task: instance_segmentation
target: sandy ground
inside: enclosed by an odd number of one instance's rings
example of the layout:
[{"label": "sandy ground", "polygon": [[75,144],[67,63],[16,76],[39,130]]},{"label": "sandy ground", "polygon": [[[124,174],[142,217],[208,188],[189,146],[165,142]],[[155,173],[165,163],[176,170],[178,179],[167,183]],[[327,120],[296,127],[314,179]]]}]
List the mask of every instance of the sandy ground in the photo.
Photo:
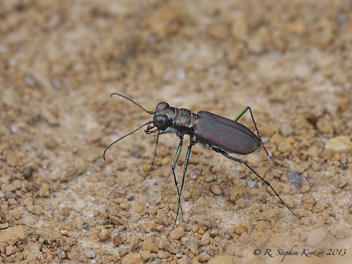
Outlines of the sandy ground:
[{"label": "sandy ground", "polygon": [[[23,263],[260,263],[351,263],[351,236],[352,214],[351,202],[352,58],[352,1],[320,1],[231,1],[164,1],[152,0],[130,1],[84,1],[13,0],[0,2],[0,70],[1,112],[0,135],[0,262]],[[150,111],[161,101],[196,112],[206,110],[232,119],[247,105],[251,107],[266,147],[276,160],[287,167],[276,166],[262,150],[243,158],[270,183],[301,220],[291,213],[268,188],[248,169],[198,145],[193,148],[186,176],[182,205],[184,221],[179,220],[172,231],[178,199],[170,167],[179,141],[175,135],[160,136],[155,168],[143,183],[152,160],[156,138],[140,130],[107,150],[107,161],[101,157],[107,145],[153,118],[129,101],[117,96],[109,97],[114,91],[128,96]],[[186,138],[183,151],[176,167],[177,177],[181,181],[185,150],[190,141]],[[239,121],[255,131],[250,116],[247,112]],[[291,175],[302,177],[297,183],[286,178]]]}]

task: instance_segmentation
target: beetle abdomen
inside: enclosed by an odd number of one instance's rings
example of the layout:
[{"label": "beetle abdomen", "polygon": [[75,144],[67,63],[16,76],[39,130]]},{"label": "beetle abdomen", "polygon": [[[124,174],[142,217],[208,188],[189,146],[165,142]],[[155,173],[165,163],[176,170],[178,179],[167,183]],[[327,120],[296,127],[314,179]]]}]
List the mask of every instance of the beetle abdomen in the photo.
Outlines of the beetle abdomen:
[{"label": "beetle abdomen", "polygon": [[200,111],[198,114],[199,117],[195,131],[195,135],[201,140],[211,145],[215,146],[228,152],[242,155],[246,155],[252,153],[260,148],[260,141],[258,137],[250,130],[246,127],[241,124],[229,119],[204,111]]}]

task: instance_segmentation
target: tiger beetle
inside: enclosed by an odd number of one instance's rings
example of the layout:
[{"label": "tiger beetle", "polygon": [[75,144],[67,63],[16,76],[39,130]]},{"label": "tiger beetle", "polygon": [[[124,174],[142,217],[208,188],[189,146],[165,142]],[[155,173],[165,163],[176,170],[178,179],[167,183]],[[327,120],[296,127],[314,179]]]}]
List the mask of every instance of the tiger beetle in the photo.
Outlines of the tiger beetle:
[{"label": "tiger beetle", "polygon": [[[119,141],[141,129],[142,127],[147,126],[145,133],[148,134],[156,133],[156,144],[152,163],[150,168],[143,180],[145,180],[153,168],[158,146],[159,136],[163,134],[176,134],[180,140],[171,166],[175,184],[179,198],[177,211],[173,228],[174,229],[180,209],[182,213],[181,201],[185,177],[191,153],[192,148],[197,142],[205,148],[221,154],[226,158],[243,164],[248,168],[264,183],[271,189],[280,200],[297,218],[302,219],[289,208],[268,181],[263,178],[250,166],[243,160],[230,156],[229,153],[233,154],[246,155],[250,154],[258,150],[262,146],[269,158],[277,165],[282,166],[271,157],[265,147],[254,119],[251,108],[247,106],[232,120],[223,117],[206,111],[200,111],[197,113],[193,113],[186,109],[171,107],[167,102],[162,102],[157,105],[155,111],[148,111],[131,99],[123,95],[116,93],[112,93],[111,96],[116,95],[120,96],[130,101],[149,114],[154,115],[153,120],[149,121],[131,132],[118,139],[106,147],[103,154],[104,161],[105,159],[106,151],[113,145]],[[180,189],[176,178],[175,167],[181,152],[185,135],[190,135],[190,143],[186,152],[183,168],[183,175]],[[256,135],[245,126],[236,122],[249,110],[257,135]]]}]

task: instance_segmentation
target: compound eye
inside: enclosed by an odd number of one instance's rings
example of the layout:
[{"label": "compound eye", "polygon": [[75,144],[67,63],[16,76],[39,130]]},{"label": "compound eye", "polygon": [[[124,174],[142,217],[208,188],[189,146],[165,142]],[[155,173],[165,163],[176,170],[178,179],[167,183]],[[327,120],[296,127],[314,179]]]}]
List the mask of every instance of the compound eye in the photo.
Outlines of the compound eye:
[{"label": "compound eye", "polygon": [[165,102],[163,102],[159,103],[156,107],[156,110],[157,112],[166,108],[169,107],[169,104]]},{"label": "compound eye", "polygon": [[166,125],[167,124],[169,120],[167,116],[163,115],[159,115],[161,116],[155,116],[154,121],[158,127],[162,127]]}]

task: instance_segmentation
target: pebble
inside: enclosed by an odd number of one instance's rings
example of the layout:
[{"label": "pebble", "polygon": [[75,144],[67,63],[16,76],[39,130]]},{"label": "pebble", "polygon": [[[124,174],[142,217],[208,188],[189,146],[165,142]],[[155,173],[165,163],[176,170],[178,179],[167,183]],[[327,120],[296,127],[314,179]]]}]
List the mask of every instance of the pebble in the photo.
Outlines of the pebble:
[{"label": "pebble", "polygon": [[57,181],[59,180],[65,182],[71,181],[86,170],[87,165],[83,158],[74,158],[74,160],[73,161],[69,160],[65,160],[61,161],[53,171],[54,172],[50,173],[50,178],[53,180]]},{"label": "pebble", "polygon": [[142,223],[141,226],[144,231],[144,232],[148,233],[151,232],[151,231],[154,226],[154,224],[150,222],[146,222],[148,223]]},{"label": "pebble", "polygon": [[61,210],[61,214],[66,217],[70,216],[69,215],[69,208],[67,207],[63,207]]},{"label": "pebble", "polygon": [[167,254],[168,253],[162,250],[159,250],[157,253],[157,257],[160,259],[165,259],[169,257],[168,255],[171,253]]},{"label": "pebble", "polygon": [[278,145],[278,150],[283,153],[289,153],[293,152],[294,149],[293,148],[292,144],[286,140],[282,140],[284,141],[280,141]]},{"label": "pebble", "polygon": [[126,255],[122,258],[122,264],[131,264],[144,263],[144,259],[143,261],[141,254],[137,253],[130,253]]},{"label": "pebble", "polygon": [[117,235],[112,238],[113,241],[113,245],[116,247],[120,246],[123,242],[121,238]]},{"label": "pebble", "polygon": [[286,175],[286,177],[289,183],[290,183],[294,185],[296,189],[300,189],[302,186],[301,180],[302,182],[302,176],[300,174],[293,171],[288,171]]},{"label": "pebble", "polygon": [[210,257],[210,255],[208,254],[203,254],[199,255],[199,262],[205,262],[209,261]]},{"label": "pebble", "polygon": [[247,232],[247,229],[245,227],[241,226],[237,226],[236,228],[235,226],[234,233],[240,236],[241,235],[246,232]]},{"label": "pebble", "polygon": [[352,143],[349,137],[345,136],[339,136],[337,137],[331,138],[327,141],[325,145],[325,149],[330,151],[333,153],[339,153],[343,152],[346,153],[351,151],[352,149]]},{"label": "pebble", "polygon": [[309,210],[312,210],[313,206],[316,204],[316,200],[313,195],[309,193],[305,193],[302,197],[301,199],[301,203],[303,207]]},{"label": "pebble", "polygon": [[216,184],[212,184],[210,189],[213,194],[217,196],[221,195],[223,192],[221,187],[219,186],[221,185]]},{"label": "pebble", "polygon": [[16,253],[16,247],[14,246],[7,246],[6,249],[6,255],[9,256],[15,253]]},{"label": "pebble", "polygon": [[[12,214],[12,216],[17,220],[21,217],[22,213],[20,211],[17,206],[13,209]],[[0,220],[1,222],[1,218]]]},{"label": "pebble", "polygon": [[130,204],[126,202],[122,202],[120,205],[120,208],[126,210],[130,208]]},{"label": "pebble", "polygon": [[108,239],[109,237],[110,239],[110,233],[108,229],[104,228],[102,228],[99,234],[99,239],[102,241],[104,241]]},{"label": "pebble", "polygon": [[89,250],[85,252],[86,257],[90,258],[94,258],[95,254],[93,250]]},{"label": "pebble", "polygon": [[207,264],[233,264],[234,262],[234,257],[227,255],[220,255],[222,256],[217,256],[210,259],[209,260]]},{"label": "pebble", "polygon": [[319,245],[324,241],[327,236],[327,232],[321,228],[318,228],[314,229],[310,232],[307,235],[306,245],[308,246],[315,247]]},{"label": "pebble", "polygon": [[178,227],[174,229],[170,234],[170,238],[175,240],[179,240],[180,239],[185,235],[184,230],[182,227]]},{"label": "pebble", "polygon": [[142,251],[141,252],[141,256],[143,259],[143,260],[147,261],[151,258],[151,254],[150,251],[144,250]]},{"label": "pebble", "polygon": [[183,199],[186,200],[190,199],[191,195],[191,194],[192,193],[187,190],[186,189],[183,193]]},{"label": "pebble", "polygon": [[61,230],[60,232],[62,236],[68,236],[68,231],[64,229],[65,230]]},{"label": "pebble", "polygon": [[1,97],[3,104],[14,109],[20,109],[20,108],[22,104],[22,99],[21,97],[15,89],[7,89],[3,91],[2,92],[2,97]]},{"label": "pebble", "polygon": [[231,189],[230,199],[233,203],[234,202],[239,198],[244,197],[242,196],[246,193],[246,189],[241,185],[238,185],[232,188]]},{"label": "pebble", "polygon": [[[160,250],[158,249],[163,249],[163,247],[159,245],[157,246],[153,237],[147,236],[142,243],[141,248],[142,250],[146,250],[151,252],[156,253]],[[163,243],[164,242],[160,241],[159,244]]]},{"label": "pebble", "polygon": [[237,41],[246,41],[248,38],[248,30],[247,21],[246,23],[245,19],[234,19],[231,26],[231,32],[230,32],[233,38]]},{"label": "pebble", "polygon": [[325,117],[322,117],[324,118],[320,118],[317,122],[316,125],[318,129],[321,133],[332,133],[334,132],[334,128],[331,120]]},{"label": "pebble", "polygon": [[16,226],[14,227],[10,227],[2,231],[0,231],[0,241],[7,244],[12,246],[13,245],[17,243],[18,241],[23,240],[27,237],[26,236],[24,230],[22,226]]},{"label": "pebble", "polygon": [[229,31],[227,27],[223,25],[210,25],[206,28],[206,32],[210,35],[209,36],[217,40],[224,40],[229,35]]}]

